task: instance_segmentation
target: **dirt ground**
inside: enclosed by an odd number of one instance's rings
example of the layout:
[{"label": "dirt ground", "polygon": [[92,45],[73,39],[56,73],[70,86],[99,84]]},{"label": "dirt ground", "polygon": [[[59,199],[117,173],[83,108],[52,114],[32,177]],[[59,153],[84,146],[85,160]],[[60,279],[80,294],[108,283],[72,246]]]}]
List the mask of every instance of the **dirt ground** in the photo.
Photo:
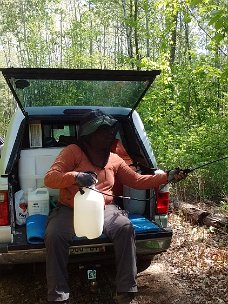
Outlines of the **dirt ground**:
[{"label": "dirt ground", "polygon": [[[192,226],[177,214],[170,214],[170,223],[173,228],[174,234],[171,248],[165,253],[156,257],[149,268],[138,275],[138,280],[139,292],[137,297],[139,304],[193,304],[197,303],[204,304],[223,304],[228,303],[228,234],[224,231],[219,231],[205,227]],[[46,303],[46,293],[45,268],[44,264],[36,265],[18,265],[11,271],[0,275],[0,304],[35,304]],[[69,274],[72,302],[76,304],[82,303],[109,304],[115,304],[113,297],[115,293],[115,287],[110,279],[113,275],[113,269],[99,269],[98,274],[98,285],[95,291],[93,292],[85,279],[83,271],[79,271],[74,265],[70,265],[69,270]]]}]

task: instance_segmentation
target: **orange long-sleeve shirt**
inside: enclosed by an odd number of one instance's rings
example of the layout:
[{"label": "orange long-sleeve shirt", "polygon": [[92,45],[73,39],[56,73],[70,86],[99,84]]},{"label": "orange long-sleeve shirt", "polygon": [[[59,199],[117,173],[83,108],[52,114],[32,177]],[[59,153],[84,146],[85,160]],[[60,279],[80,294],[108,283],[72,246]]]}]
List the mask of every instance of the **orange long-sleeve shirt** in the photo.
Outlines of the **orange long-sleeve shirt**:
[{"label": "orange long-sleeve shirt", "polygon": [[167,173],[156,175],[140,175],[130,168],[117,154],[111,153],[108,162],[104,168],[98,168],[91,163],[84,152],[76,145],[72,144],[63,149],[45,176],[44,181],[45,185],[50,188],[60,189],[59,202],[73,208],[75,193],[80,190],[76,184],[76,179],[77,172],[92,171],[96,173],[98,181],[95,188],[109,195],[104,195],[105,203],[106,205],[111,203],[113,199],[112,196],[107,196],[112,194],[112,190],[115,178],[116,178],[123,184],[136,189],[148,189],[158,187],[159,185],[167,183]]}]

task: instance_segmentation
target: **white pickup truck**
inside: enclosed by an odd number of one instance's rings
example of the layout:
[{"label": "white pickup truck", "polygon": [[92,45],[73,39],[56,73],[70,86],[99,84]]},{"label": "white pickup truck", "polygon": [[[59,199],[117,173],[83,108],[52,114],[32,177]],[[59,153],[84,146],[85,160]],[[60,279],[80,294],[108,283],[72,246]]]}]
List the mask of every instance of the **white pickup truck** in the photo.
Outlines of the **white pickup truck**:
[{"label": "white pickup truck", "polygon": [[[139,115],[135,109],[160,71],[156,70],[150,71],[57,69],[33,68],[6,68],[1,71],[18,105],[9,125],[0,160],[0,264],[11,264],[41,262],[45,260],[45,247],[42,239],[37,242],[32,242],[28,240],[26,223],[18,226],[16,219],[15,193],[21,190],[26,194],[29,190],[44,187],[43,178],[55,158],[64,146],[77,142],[77,133],[82,115],[91,109],[100,109],[118,120],[120,124],[120,130],[116,139],[123,149],[116,149],[116,153],[127,152],[122,157],[143,174],[156,174],[157,166],[151,145]],[[136,190],[128,188],[124,185],[119,185],[115,198],[117,203],[128,212],[136,231],[136,238],[138,269],[141,270],[149,266],[152,257],[167,250],[170,246],[172,235],[171,227],[167,227],[169,202],[169,191],[167,185],[159,189]],[[113,245],[106,236],[102,236],[92,240],[74,237],[69,252],[71,260],[78,263],[114,262]],[[58,198],[58,190],[48,189],[50,201],[50,213]],[[139,201],[133,199],[138,197]]]}]

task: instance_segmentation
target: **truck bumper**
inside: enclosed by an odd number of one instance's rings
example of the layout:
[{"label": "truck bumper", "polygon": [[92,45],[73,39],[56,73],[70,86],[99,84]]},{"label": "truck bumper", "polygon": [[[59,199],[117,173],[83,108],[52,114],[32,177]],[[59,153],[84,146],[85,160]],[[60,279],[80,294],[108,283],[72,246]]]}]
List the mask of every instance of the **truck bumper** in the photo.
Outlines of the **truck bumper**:
[{"label": "truck bumper", "polygon": [[[71,260],[77,263],[94,262],[99,262],[103,263],[106,260],[114,260],[114,252],[112,243],[108,243],[103,243],[90,245],[76,246],[70,246],[69,250],[70,260]],[[0,249],[0,264],[12,264],[33,263],[44,262],[46,255],[46,248],[38,248],[18,249],[10,250],[10,245],[8,248],[7,244],[4,248],[3,245]],[[161,253],[165,251],[169,248],[171,241],[171,236],[165,237],[152,239],[136,240],[136,244],[137,256],[155,255]]]}]

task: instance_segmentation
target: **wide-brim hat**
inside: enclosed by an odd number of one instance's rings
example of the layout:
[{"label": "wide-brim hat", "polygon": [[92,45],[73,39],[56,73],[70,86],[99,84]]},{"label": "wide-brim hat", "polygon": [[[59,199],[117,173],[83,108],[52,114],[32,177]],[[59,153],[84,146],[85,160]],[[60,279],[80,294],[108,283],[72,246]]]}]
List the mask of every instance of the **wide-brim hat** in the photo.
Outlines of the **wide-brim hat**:
[{"label": "wide-brim hat", "polygon": [[113,127],[119,122],[110,115],[108,115],[99,110],[93,110],[86,114],[85,115],[81,121],[79,128],[79,136],[85,136],[93,133],[101,126],[105,125],[111,127]]}]

